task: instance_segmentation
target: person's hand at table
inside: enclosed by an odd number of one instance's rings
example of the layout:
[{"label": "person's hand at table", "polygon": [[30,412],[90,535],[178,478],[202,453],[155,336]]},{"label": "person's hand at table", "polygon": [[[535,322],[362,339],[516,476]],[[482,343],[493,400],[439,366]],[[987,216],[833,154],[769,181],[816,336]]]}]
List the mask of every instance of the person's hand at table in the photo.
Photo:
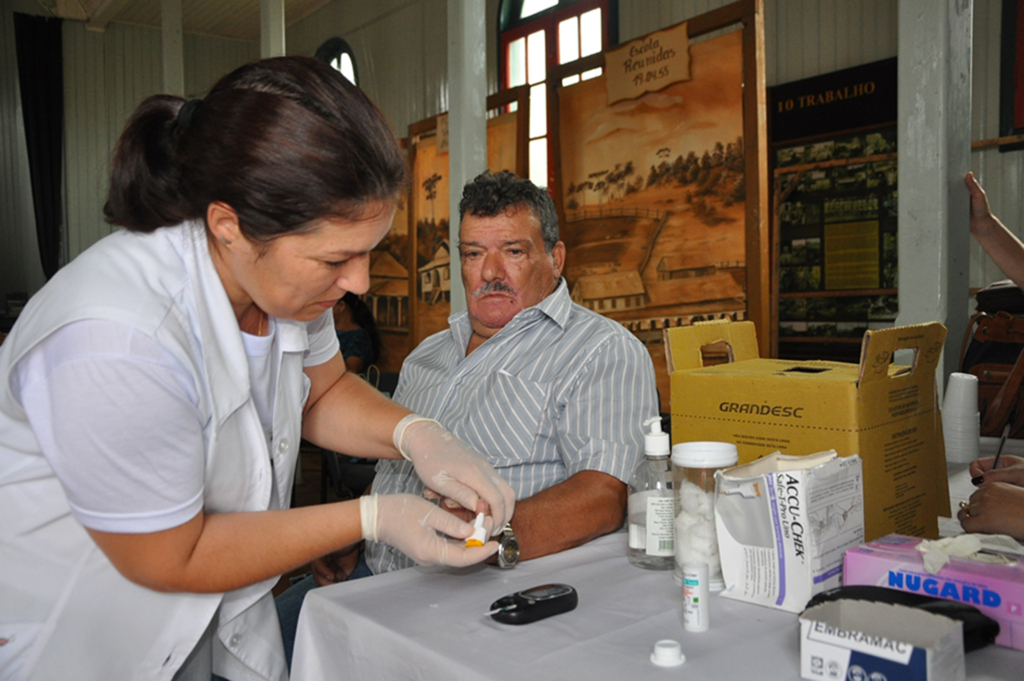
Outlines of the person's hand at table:
[{"label": "person's hand at table", "polygon": [[[498,543],[492,540],[480,547],[466,547],[464,540],[473,534],[473,526],[421,497],[409,494],[380,495],[373,494],[360,497],[360,512],[364,539],[383,542],[395,547],[422,566],[438,564],[456,567],[468,566],[484,560],[498,551]],[[484,521],[488,532],[493,529],[489,518]]]},{"label": "person's hand at table", "polygon": [[985,482],[971,496],[967,505],[960,507],[957,516],[965,532],[1008,535],[1020,541],[1024,541],[1024,488],[1003,482]]},{"label": "person's hand at table", "polygon": [[1024,487],[1024,458],[1015,456],[1001,455],[998,468],[993,470],[994,457],[980,458],[970,463],[969,470],[972,478],[982,477],[984,483],[999,482],[1007,483],[1020,487]]},{"label": "person's hand at table", "polygon": [[395,446],[413,465],[417,474],[427,487],[452,500],[473,514],[483,512],[493,520],[492,528],[500,529],[512,517],[515,503],[515,493],[505,480],[498,474],[486,459],[471,449],[436,421],[410,414],[395,430]]},{"label": "person's hand at table", "polygon": [[476,513],[462,506],[454,500],[444,496],[429,488],[425,488],[422,493],[423,497],[429,501],[437,501],[440,508],[459,517],[463,521],[471,523],[475,520]]},{"label": "person's hand at table", "polygon": [[327,586],[346,581],[354,570],[359,560],[360,550],[363,542],[357,542],[325,556],[311,561],[310,568],[317,586]]}]

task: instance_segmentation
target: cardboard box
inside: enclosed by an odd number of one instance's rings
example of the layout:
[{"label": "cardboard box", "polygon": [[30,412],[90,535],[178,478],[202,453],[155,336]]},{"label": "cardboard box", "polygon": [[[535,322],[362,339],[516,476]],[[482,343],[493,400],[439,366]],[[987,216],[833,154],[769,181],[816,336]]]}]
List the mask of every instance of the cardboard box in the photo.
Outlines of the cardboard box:
[{"label": "cardboard box", "polygon": [[813,595],[840,585],[845,551],[863,543],[864,529],[862,474],[861,460],[856,455],[840,459],[834,450],[808,456],[784,456],[777,453],[758,461],[717,472],[715,507],[716,529],[725,587],[722,596],[797,613],[803,610]]},{"label": "cardboard box", "polygon": [[899,605],[848,600],[840,600],[820,604],[801,613],[801,678],[815,681],[884,679],[906,681],[961,681],[966,675],[963,644],[962,624],[958,621],[921,610]]},{"label": "cardboard box", "polygon": [[963,558],[952,557],[949,563],[933,575],[925,571],[922,553],[916,548],[922,539],[900,535],[891,535],[847,551],[844,563],[844,584],[881,586],[971,604],[984,614],[1000,623],[1000,633],[996,640],[998,645],[1024,650],[1024,566],[1018,556],[1008,556],[1009,564],[994,564]]},{"label": "cardboard box", "polygon": [[[672,443],[708,440],[736,443],[741,465],[778,450],[784,454],[800,455],[834,449],[842,456],[858,454],[863,460],[866,538],[870,540],[892,533],[937,538],[937,517],[950,517],[948,486],[935,379],[946,331],[942,324],[935,323],[866,332],[859,364],[819,361],[794,361],[757,358],[756,333],[752,322],[712,322],[667,329],[666,338],[671,385]],[[733,362],[703,367],[701,347],[716,345],[727,348]],[[897,349],[914,349],[914,364],[909,368],[889,364]]]}]

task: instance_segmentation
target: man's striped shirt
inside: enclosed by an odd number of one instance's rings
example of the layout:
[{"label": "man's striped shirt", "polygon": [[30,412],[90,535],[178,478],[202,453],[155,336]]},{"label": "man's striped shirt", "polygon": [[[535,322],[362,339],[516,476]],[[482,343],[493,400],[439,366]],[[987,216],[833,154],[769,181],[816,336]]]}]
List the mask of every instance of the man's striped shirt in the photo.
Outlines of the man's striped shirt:
[{"label": "man's striped shirt", "polygon": [[[404,361],[394,400],[421,415],[437,419],[463,441],[485,456],[514,489],[518,499],[525,499],[584,470],[602,471],[626,482],[643,451],[642,421],[658,414],[658,402],[652,359],[641,342],[618,323],[572,302],[564,278],[554,293],[535,306],[521,311],[503,328],[468,356],[464,356],[472,331],[466,310],[449,318],[450,328],[425,339]],[[380,461],[372,490],[376,493],[422,493],[423,485],[407,460]],[[367,542],[367,561],[374,574],[410,566],[414,563],[398,550],[384,544]]]}]

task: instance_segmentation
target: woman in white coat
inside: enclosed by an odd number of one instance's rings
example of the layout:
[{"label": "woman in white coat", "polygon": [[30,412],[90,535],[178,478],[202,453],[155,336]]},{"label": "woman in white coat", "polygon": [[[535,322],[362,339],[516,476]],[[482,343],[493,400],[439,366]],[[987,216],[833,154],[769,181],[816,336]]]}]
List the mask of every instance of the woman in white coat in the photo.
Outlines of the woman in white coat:
[{"label": "woman in white coat", "polygon": [[382,116],[363,94],[327,65],[304,58],[278,58],[248,64],[223,78],[202,101],[155,95],[143,102],[129,120],[114,151],[105,216],[120,229],[75,259],[32,298],[0,352],[0,679],[210,679],[211,672],[234,681],[288,678],[270,589],[280,574],[366,537],[391,543],[421,562],[459,566],[481,561],[496,550],[496,543],[465,549],[471,526],[418,497],[398,494],[290,510],[292,478],[301,439],[357,456],[410,459],[430,487],[490,516],[491,527],[500,528],[513,514],[514,494],[489,465],[439,426],[387,400],[345,368],[333,327],[332,307],[346,293],[368,290],[368,254],[387,232],[405,179],[405,160]]}]

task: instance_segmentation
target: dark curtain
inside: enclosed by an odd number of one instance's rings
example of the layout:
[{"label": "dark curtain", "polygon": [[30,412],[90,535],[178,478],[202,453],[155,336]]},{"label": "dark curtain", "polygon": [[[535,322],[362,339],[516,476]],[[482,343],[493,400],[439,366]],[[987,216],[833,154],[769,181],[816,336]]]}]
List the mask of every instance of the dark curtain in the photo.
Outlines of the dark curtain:
[{"label": "dark curtain", "polygon": [[63,108],[63,72],[61,20],[16,13],[14,17],[18,70],[38,241],[43,271],[48,279],[58,270],[63,212],[61,187],[64,125]]}]

